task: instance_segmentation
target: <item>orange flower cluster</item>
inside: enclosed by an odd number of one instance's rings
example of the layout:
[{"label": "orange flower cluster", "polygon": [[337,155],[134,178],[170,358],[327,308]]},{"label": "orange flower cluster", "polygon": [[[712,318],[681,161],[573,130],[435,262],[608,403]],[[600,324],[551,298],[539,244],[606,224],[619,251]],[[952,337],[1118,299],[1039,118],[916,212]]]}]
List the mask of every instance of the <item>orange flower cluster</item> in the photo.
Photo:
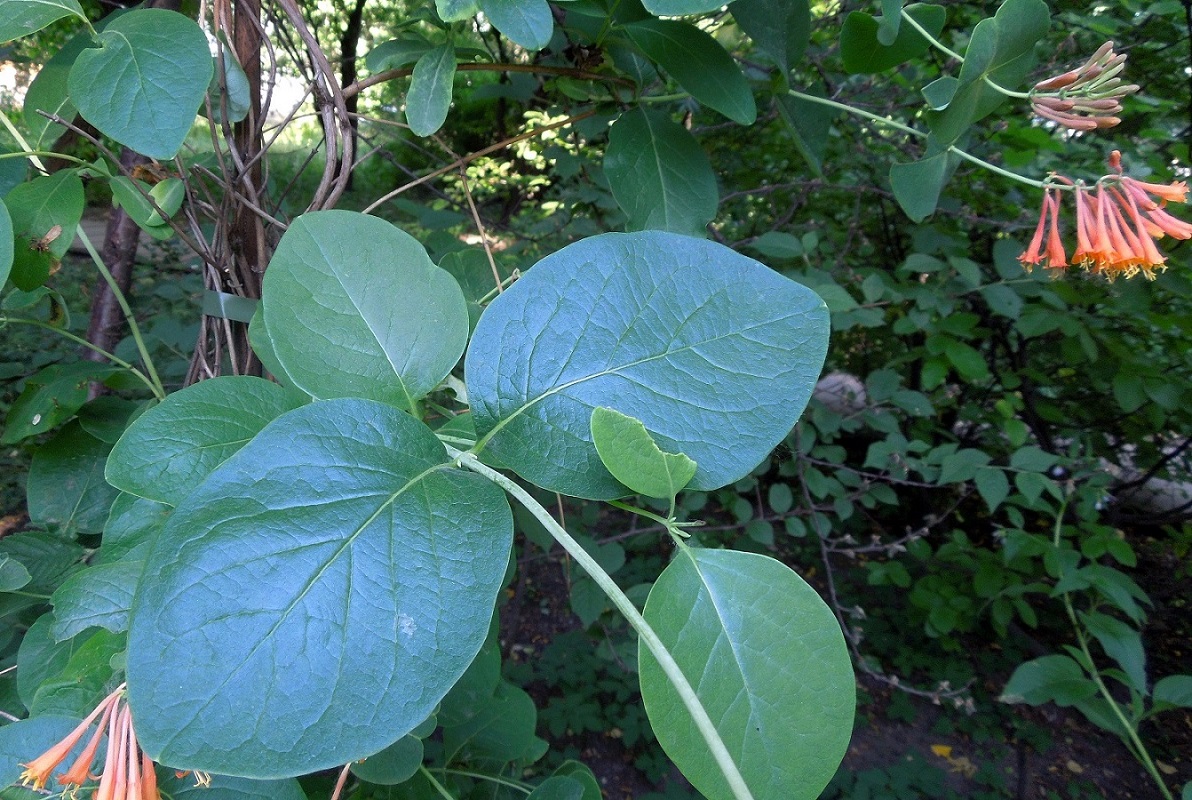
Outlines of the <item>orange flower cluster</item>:
[{"label": "orange flower cluster", "polygon": [[[44,788],[52,773],[67,757],[98,718],[98,725],[90,740],[68,770],[57,777],[58,783],[77,788],[89,781],[99,780],[93,800],[161,800],[153,762],[140,750],[133,727],[129,706],[121,703],[125,689],[123,684],[102,701],[90,715],[70,734],[39,757],[26,764],[21,777],[22,783],[39,790]],[[106,729],[109,741],[104,766],[100,776],[91,775],[90,770]]]},{"label": "orange flower cluster", "polygon": [[1132,277],[1140,273],[1149,279],[1154,279],[1156,270],[1164,271],[1166,259],[1154,242],[1166,235],[1179,239],[1192,239],[1192,225],[1173,216],[1164,209],[1168,202],[1186,202],[1187,186],[1183,181],[1166,184],[1147,183],[1122,174],[1119,151],[1113,151],[1109,163],[1116,173],[1101,177],[1093,187],[1054,174],[1046,190],[1040,218],[1032,240],[1019,260],[1028,271],[1037,263],[1055,271],[1070,266],[1059,232],[1060,196],[1070,190],[1075,196],[1077,244],[1070,263],[1112,279],[1119,276]]},{"label": "orange flower cluster", "polygon": [[1121,121],[1116,115],[1122,111],[1121,99],[1139,90],[1137,85],[1124,85],[1119,75],[1125,68],[1126,54],[1114,54],[1113,42],[1106,42],[1080,67],[1037,83],[1029,94],[1033,111],[1039,116],[1057,123],[1072,130],[1087,131],[1115,126]]}]

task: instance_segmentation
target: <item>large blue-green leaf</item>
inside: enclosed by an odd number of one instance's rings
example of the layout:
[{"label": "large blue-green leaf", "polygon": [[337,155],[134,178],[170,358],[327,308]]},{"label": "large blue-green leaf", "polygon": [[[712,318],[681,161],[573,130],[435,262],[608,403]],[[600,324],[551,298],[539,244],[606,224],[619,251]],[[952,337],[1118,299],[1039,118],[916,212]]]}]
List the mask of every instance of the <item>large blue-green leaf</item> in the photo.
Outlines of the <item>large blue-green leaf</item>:
[{"label": "large blue-green leaf", "polygon": [[499,31],[515,43],[528,50],[540,50],[550,43],[554,27],[554,19],[547,0],[479,0],[478,5],[489,21]]},{"label": "large blue-green leaf", "polygon": [[214,72],[213,61],[205,35],[194,21],[171,10],[148,8],[130,12],[113,21],[99,35],[100,46],[78,54],[68,82],[71,97],[81,115],[101,131],[139,153],[158,159],[170,159],[177,153],[191,127]]},{"label": "large blue-green leaf", "polygon": [[735,121],[747,125],[756,120],[756,107],[750,85],[733,59],[714,37],[692,24],[676,20],[647,19],[633,22],[624,27],[634,44],[652,60],[660,65],[695,99]]},{"label": "large blue-green leaf", "polygon": [[628,218],[628,227],[632,230],[655,229],[702,236],[718,208],[718,191],[714,173],[708,158],[691,133],[662,114],[636,108],[624,113],[611,127],[603,166],[613,194]]},{"label": "large blue-green leaf", "polygon": [[384,403],[349,398],[313,403],[282,415],[209,475],[172,513],[147,560],[155,567],[137,589],[130,622],[127,675],[140,743],[155,759],[176,767],[262,778],[304,774],[372,755],[401,737],[425,720],[478,652],[488,632],[493,605],[507,565],[512,538],[511,513],[497,487],[455,467],[433,433],[420,422]]},{"label": "large blue-green leaf", "polygon": [[0,0],[0,43],[23,37],[33,33],[64,17],[74,15],[85,21],[87,18],[77,0]]},{"label": "large blue-green leaf", "polygon": [[454,278],[433,264],[422,245],[398,228],[378,218],[347,211],[323,211],[304,215],[293,222],[279,243],[263,281],[263,338],[271,343],[274,356],[294,386],[319,399],[348,396],[365,397],[413,410],[418,399],[433,389],[455,366],[465,347],[469,329],[468,314],[463,294]]},{"label": "large blue-green leaf", "polygon": [[704,13],[722,8],[725,4],[716,0],[643,0],[643,5],[645,9],[655,16],[686,16]]},{"label": "large blue-green leaf", "polygon": [[285,412],[299,407],[309,401],[305,395],[259,378],[244,376],[225,376],[204,381],[172,394],[164,401],[137,418],[115,445],[106,465],[105,477],[111,485],[136,496],[175,506],[217,466],[246,444],[270,422]]},{"label": "large blue-green leaf", "polygon": [[[682,549],[654,585],[643,613],[691,683],[755,798],[815,800],[837,769],[851,738],[856,691],[849,653],[836,618],[812,588],[782,563],[766,556],[729,550]],[[711,800],[734,797],[677,693],[647,648],[638,646],[642,698],[652,726],[664,750],[699,791]]]},{"label": "large blue-green leaf", "polygon": [[591,441],[590,417],[594,407],[605,406],[641,420],[663,450],[684,453],[699,464],[691,488],[708,491],[745,476],[788,434],[806,404],[825,358],[829,325],[827,308],[814,292],[725,247],[704,240],[658,232],[601,235],[571,245],[540,261],[489,306],[477,327],[464,364],[477,433],[500,462],[541,487],[575,496],[608,499],[629,492],[606,471]]},{"label": "large blue-green leaf", "polygon": [[73,170],[65,170],[20,184],[12,189],[4,200],[11,216],[12,232],[15,241],[11,278],[16,286],[25,291],[31,291],[42,285],[48,277],[55,263],[64,256],[69,247],[83,212],[85,201],[82,181]]},{"label": "large blue-green leaf", "polygon": [[75,420],[67,425],[34,453],[28,477],[27,498],[30,520],[38,525],[52,527],[67,533],[96,533],[102,530],[118,491],[106,483],[103,476],[105,462],[111,446],[86,432]]},{"label": "large blue-green leaf", "polygon": [[449,42],[431,49],[419,58],[413,70],[410,87],[406,99],[406,118],[412,132],[419,136],[429,136],[437,132],[443,125],[451,103],[454,77],[456,70],[456,54],[453,45]]}]

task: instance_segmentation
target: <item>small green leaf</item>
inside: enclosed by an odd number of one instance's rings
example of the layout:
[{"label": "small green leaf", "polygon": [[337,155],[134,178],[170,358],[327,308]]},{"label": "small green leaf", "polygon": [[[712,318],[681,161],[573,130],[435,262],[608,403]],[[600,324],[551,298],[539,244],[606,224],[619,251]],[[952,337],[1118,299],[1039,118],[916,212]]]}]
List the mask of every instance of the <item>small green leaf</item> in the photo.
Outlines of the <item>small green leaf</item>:
[{"label": "small green leaf", "polygon": [[[838,768],[851,736],[855,702],[855,685],[849,653],[836,618],[815,591],[792,571],[770,557],[736,551],[682,548],[651,589],[643,614],[686,674],[755,798],[815,799]],[[699,792],[712,800],[734,797],[679,696],[647,648],[639,644],[639,670],[644,707],[661,745]]]},{"label": "small green leaf", "polygon": [[635,493],[662,499],[671,499],[688,484],[696,472],[697,464],[682,453],[673,454],[662,451],[641,421],[610,408],[596,407],[591,414],[591,429],[593,442],[602,462],[617,480],[621,481]]},{"label": "small green leaf", "polygon": [[172,800],[308,800],[298,781],[293,779],[269,780],[258,780],[220,775],[210,775],[210,785],[197,783],[193,775],[179,775],[173,770],[169,770],[160,778],[159,785],[163,797],[168,797]]},{"label": "small green leaf", "polygon": [[[17,783],[24,769],[23,765],[47,750],[67,736],[81,721],[81,716],[44,715],[14,722],[0,726],[0,790]],[[72,755],[82,750],[87,741],[85,737],[72,750]],[[0,2],[0,9],[5,5]]]},{"label": "small green leaf", "polygon": [[[822,175],[822,160],[829,140],[832,122],[839,112],[829,107],[788,94],[783,93],[776,96],[778,109],[792,136],[796,147],[816,175]],[[823,86],[817,83],[805,88],[804,92],[815,96],[824,97]]]},{"label": "small green leaf", "polygon": [[173,394],[135,420],[114,447],[107,463],[105,477],[112,486],[134,495],[176,506],[214,469],[246,444],[270,422],[285,412],[300,407],[309,400],[306,396],[262,379],[248,376],[223,376],[203,381]]},{"label": "small green leaf", "polygon": [[[849,14],[841,29],[840,46],[844,67],[850,73],[878,73],[899,65],[925,52],[930,46],[929,41],[910,25],[900,26],[897,35],[888,47],[879,40],[880,22],[866,12],[854,11]],[[946,17],[945,9],[941,6],[916,3],[906,7],[905,12],[934,37],[938,38],[943,29]]]},{"label": "small green leaf", "polygon": [[985,466],[978,469],[974,477],[974,481],[977,489],[991,511],[996,510],[1009,494],[1010,488],[1009,480],[1002,468]]},{"label": "small green leaf", "polygon": [[805,252],[800,239],[792,234],[775,231],[768,231],[749,243],[746,247],[755,251],[764,257],[774,259],[794,259],[802,257]]},{"label": "small green leaf", "polygon": [[69,364],[56,364],[48,367],[26,380],[24,389],[13,403],[5,423],[4,436],[0,436],[0,444],[10,445],[27,438],[53,430],[65,422],[69,421],[87,400],[87,387],[93,382],[99,382],[123,370],[92,361],[74,361]]},{"label": "small green leaf", "polygon": [[947,180],[950,170],[950,153],[942,152],[911,163],[895,163],[891,165],[889,175],[891,186],[897,201],[909,218],[916,223],[921,222],[933,213],[937,205],[940,193]]},{"label": "small green leaf", "polygon": [[70,95],[82,116],[99,130],[139,153],[162,160],[171,158],[180,150],[210,83],[214,68],[206,36],[194,21],[181,14],[163,9],[150,8],[134,10],[116,19],[99,34],[100,47],[88,49],[78,55],[69,77]]},{"label": "small green leaf", "polygon": [[[436,10],[442,20],[449,23],[461,21],[472,18],[480,9],[478,0],[435,0]],[[388,68],[400,66],[396,63],[390,63]],[[370,64],[369,68],[374,71],[378,69]]]},{"label": "small green leaf", "polygon": [[[149,226],[162,226],[179,211],[185,196],[185,185],[179,178],[168,178],[152,186],[148,193],[162,213],[160,213],[155,209],[147,220]],[[164,219],[160,214],[165,213]]]},{"label": "small green leaf", "polygon": [[632,230],[656,229],[704,237],[707,223],[715,216],[718,202],[718,191],[714,174],[707,156],[690,132],[659,113],[637,108],[624,113],[611,127],[603,166],[613,195],[628,217],[628,227]]},{"label": "small green leaf", "polygon": [[[408,32],[395,39],[386,41],[370,50],[365,57],[365,63],[368,70],[374,73],[390,69],[400,68],[415,63],[426,53],[433,49],[432,43],[420,34]],[[457,19],[449,19],[441,0],[438,4],[440,16],[444,21],[451,22],[469,18],[475,15],[477,8],[474,0],[465,0],[461,3],[453,4],[461,6],[460,15]]]},{"label": "small green leaf", "polygon": [[596,776],[588,766],[578,761],[570,760],[563,762],[551,775],[568,777],[580,783],[584,790],[579,800],[602,800],[603,794]]},{"label": "small green leaf", "polygon": [[453,81],[456,70],[456,54],[453,46],[450,41],[427,52],[418,59],[413,71],[411,83],[406,100],[406,118],[412,132],[419,136],[430,136],[441,128],[447,116],[452,97]]},{"label": "small green leaf", "polygon": [[810,9],[808,0],[735,0],[728,7],[738,25],[754,42],[759,49],[773,60],[784,77],[802,59],[810,34]]},{"label": "small green leaf", "polygon": [[1115,618],[1096,612],[1078,612],[1081,620],[1086,628],[1098,641],[1107,655],[1116,661],[1129,681],[1130,688],[1140,694],[1146,694],[1146,657],[1139,630]]},{"label": "small green leaf", "polygon": [[117,561],[88,567],[76,573],[66,580],[51,597],[54,610],[53,637],[59,641],[66,640],[91,627],[102,627],[114,633],[121,633],[127,629],[128,615],[135,587],[143,568],[143,561]]},{"label": "small green leaf", "polygon": [[932,110],[941,111],[950,104],[959,87],[959,80],[952,76],[942,76],[921,89],[922,95]]},{"label": "small green leaf", "polygon": [[77,0],[1,0],[0,5],[0,43],[6,42],[23,37],[36,32],[58,20],[68,16],[77,16],[86,23],[87,17]]},{"label": "small green leaf", "polygon": [[220,30],[219,37],[222,45],[223,87],[219,70],[214,70],[208,90],[211,99],[213,116],[216,121],[221,120],[225,108],[228,121],[235,123],[245,119],[252,107],[251,98],[251,85],[248,78],[224,32]]},{"label": "small green leaf", "polygon": [[416,773],[423,760],[424,750],[422,740],[410,733],[383,750],[363,760],[352,763],[351,770],[355,776],[370,783],[381,785],[395,785],[403,783]]},{"label": "small green leaf", "polygon": [[1006,703],[1026,703],[1032,705],[1041,705],[1048,702],[1054,702],[1062,706],[1069,706],[1094,696],[1097,692],[1096,684],[1088,678],[1078,663],[1066,655],[1049,655],[1021,664],[1014,672],[999,699]]},{"label": "small green leaf", "polygon": [[4,202],[0,199],[0,289],[7,281],[12,268],[14,255],[14,235],[11,217]]},{"label": "small green leaf", "polygon": [[1167,676],[1156,682],[1152,694],[1153,701],[1157,704],[1161,703],[1168,707],[1179,707],[1192,708],[1192,675],[1179,674]]},{"label": "small green leaf", "polygon": [[54,528],[69,533],[96,533],[102,530],[117,492],[103,478],[104,465],[111,445],[91,436],[75,421],[62,428],[52,439],[40,447],[34,454],[28,477],[27,497],[30,518],[35,524]]},{"label": "small green leaf", "polygon": [[879,28],[877,35],[878,40],[881,45],[888,47],[894,44],[900,29],[902,5],[902,0],[882,0],[882,17],[878,18]]},{"label": "small green leaf", "polygon": [[19,288],[27,292],[32,291],[44,284],[56,262],[67,253],[82,215],[85,201],[82,182],[74,170],[63,170],[48,176],[39,177],[14,187],[4,199],[11,218],[12,234],[15,240],[11,277],[12,282]]},{"label": "small green leaf", "polygon": [[752,124],[758,114],[750,85],[734,60],[714,37],[690,23],[675,20],[647,19],[626,24],[625,29],[633,43],[650,59],[661,66],[696,100],[743,125]]},{"label": "small green leaf", "polygon": [[570,777],[556,775],[548,778],[540,784],[527,796],[526,800],[583,800],[585,793],[585,786],[577,780]]},{"label": "small green leaf", "polygon": [[6,593],[16,591],[26,586],[32,579],[28,570],[18,561],[7,555],[0,555],[0,592]]},{"label": "small green leaf", "polygon": [[112,660],[125,649],[125,636],[99,629],[89,636],[81,637],[79,646],[70,651],[70,656],[62,670],[51,676],[37,689],[30,707],[30,715],[53,714],[76,715],[81,716],[89,713],[114,686],[113,681],[116,672]]},{"label": "small green leaf", "polygon": [[495,28],[518,45],[531,51],[544,49],[550,42],[554,28],[554,19],[547,0],[478,0],[479,8]]}]

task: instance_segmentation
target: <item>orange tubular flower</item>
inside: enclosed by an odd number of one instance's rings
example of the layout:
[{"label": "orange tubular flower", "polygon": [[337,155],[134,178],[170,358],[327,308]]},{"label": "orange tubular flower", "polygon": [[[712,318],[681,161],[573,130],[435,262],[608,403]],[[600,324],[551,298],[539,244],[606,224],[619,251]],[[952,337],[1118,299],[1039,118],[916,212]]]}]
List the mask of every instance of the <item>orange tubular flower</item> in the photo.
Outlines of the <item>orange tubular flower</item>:
[{"label": "orange tubular flower", "polygon": [[1058,190],[1052,190],[1045,195],[1045,204],[1049,205],[1050,223],[1048,238],[1047,253],[1048,260],[1046,265],[1047,269],[1062,269],[1068,266],[1066,254],[1060,237],[1058,224],[1060,205],[1058,197]]},{"label": "orange tubular flower", "polygon": [[103,700],[96,708],[75,730],[41,756],[27,764],[21,779],[24,784],[42,790],[53,771],[69,754],[98,718],[99,723],[93,736],[71,767],[57,778],[59,783],[73,787],[69,794],[72,798],[78,788],[95,778],[89,771],[104,733],[108,735],[108,747],[104,765],[93,796],[94,800],[161,800],[152,761],[139,750],[129,706],[122,704],[124,689],[122,684]]},{"label": "orange tubular flower", "polygon": [[38,789],[44,788],[53,770],[63,762],[93,723],[101,714],[105,715],[118,700],[122,687],[105,698],[71,733],[40,756],[27,763],[20,765],[26,768],[20,777],[22,784]]}]

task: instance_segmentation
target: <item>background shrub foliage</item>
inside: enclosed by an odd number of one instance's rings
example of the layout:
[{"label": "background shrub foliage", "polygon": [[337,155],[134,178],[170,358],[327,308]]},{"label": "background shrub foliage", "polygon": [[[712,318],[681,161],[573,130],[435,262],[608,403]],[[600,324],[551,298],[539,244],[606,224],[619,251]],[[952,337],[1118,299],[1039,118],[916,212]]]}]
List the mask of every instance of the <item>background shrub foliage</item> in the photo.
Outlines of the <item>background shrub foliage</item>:
[{"label": "background shrub foliage", "polygon": [[[854,666],[869,689],[883,683],[986,715],[994,702],[1068,705],[1122,740],[1168,798],[1178,787],[1153,756],[1143,720],[1192,703],[1192,676],[1156,668],[1143,645],[1152,588],[1132,578],[1142,546],[1188,556],[1192,286],[1188,243],[1162,238],[1169,268],[1152,281],[1021,266],[1049,173],[1095,181],[1116,149],[1126,175],[1160,184],[1187,177],[1192,129],[1188,18],[1181,2],[828,4],[788,0],[564,0],[280,3],[260,10],[265,39],[255,38],[254,5],[175,6],[111,13],[85,3],[0,0],[0,37],[16,65],[40,68],[20,108],[9,106],[0,169],[0,266],[4,267],[6,508],[27,503],[29,524],[0,538],[1,782],[7,783],[126,679],[141,747],[164,766],[211,771],[227,796],[598,798],[599,786],[563,740],[614,726],[629,748],[654,739],[707,797],[816,797],[832,775],[851,729]],[[1137,86],[1110,128],[1075,132],[1033,114],[1026,89],[1078,65],[1108,40],[1129,57],[1123,79]],[[582,566],[566,573],[578,633],[535,660],[509,645],[525,570],[560,541]],[[297,551],[332,547],[378,523],[364,508],[387,496],[385,522],[407,546],[371,588],[306,576],[313,591],[284,592],[309,564]],[[112,201],[118,209],[98,266],[133,257],[110,238],[118,219],[158,249],[126,278],[86,279],[68,249],[81,216]],[[694,366],[678,357],[621,385],[599,383],[605,352],[680,342],[687,321],[731,342]],[[701,728],[645,645],[632,608],[643,608],[690,680],[712,720]],[[123,286],[132,335],[93,336],[106,285]],[[724,696],[739,684],[760,720],[756,738]],[[332,608],[355,597],[371,610],[337,626]],[[711,625],[701,602],[728,598],[732,619]],[[716,642],[741,643],[762,642],[728,667]],[[294,84],[315,98],[290,114],[280,88]],[[608,673],[639,672],[648,724],[633,691]],[[390,509],[408,481],[424,494],[422,505]],[[276,107],[254,107],[259,62]],[[278,597],[304,610],[294,630],[277,610]],[[670,767],[640,753],[637,765],[657,781]],[[443,639],[401,650],[421,624]],[[555,695],[538,709],[524,689],[538,683]],[[124,696],[107,701],[114,745]],[[79,360],[84,337],[112,357]],[[825,375],[811,396],[830,319]],[[350,762],[340,781],[310,773]],[[1003,641],[1001,662],[973,642]],[[812,580],[827,605],[780,561]],[[544,516],[553,507],[575,540]]]}]

